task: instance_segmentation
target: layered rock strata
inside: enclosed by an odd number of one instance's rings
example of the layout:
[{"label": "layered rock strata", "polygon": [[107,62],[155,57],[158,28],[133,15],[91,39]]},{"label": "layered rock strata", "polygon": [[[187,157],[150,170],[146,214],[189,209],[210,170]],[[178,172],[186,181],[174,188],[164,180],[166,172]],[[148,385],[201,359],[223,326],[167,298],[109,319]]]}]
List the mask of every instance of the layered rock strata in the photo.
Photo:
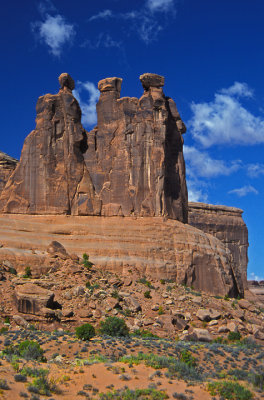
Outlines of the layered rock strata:
[{"label": "layered rock strata", "polygon": [[48,94],[39,98],[37,105],[36,129],[26,138],[22,152],[20,163],[4,189],[0,198],[0,210],[9,213],[93,215],[111,216],[115,215],[130,216],[167,216],[187,223],[188,207],[182,135],[186,131],[173,100],[165,96],[163,92],[164,78],[154,74],[145,74],[140,77],[144,90],[142,98],[120,98],[121,78],[108,78],[99,82],[98,87],[101,93],[97,106],[98,126],[88,134],[81,125],[81,111],[78,103],[72,93],[74,82],[68,74],[62,74],[59,79],[61,86],[59,93],[55,95]]},{"label": "layered rock strata", "polygon": [[236,279],[245,290],[247,287],[247,269],[248,259],[247,252],[249,244],[248,243],[248,232],[247,227],[242,217],[243,210],[232,207],[222,206],[200,203],[189,202],[189,224],[199,229],[216,237],[225,244],[226,248],[230,251],[233,257],[234,265],[234,274]]},{"label": "layered rock strata", "polygon": [[0,151],[0,194],[5,186],[7,181],[9,177],[12,173],[16,167],[18,160],[15,159],[4,153]]},{"label": "layered rock strata", "polygon": [[[0,215],[0,242],[3,246],[0,250],[0,261],[8,260],[17,268],[19,272],[23,272],[26,266],[31,265],[32,269],[45,274],[50,268],[50,242],[57,241],[63,245],[69,254],[75,253],[80,256],[84,253],[88,254],[96,269],[101,268],[107,269],[119,274],[129,275],[128,271],[136,269],[141,276],[145,275],[154,279],[169,279],[213,294],[234,296],[238,294],[238,289],[232,273],[233,266],[232,257],[224,244],[213,236],[205,233],[189,225],[170,219],[166,221],[161,217],[142,217],[138,218],[130,217],[114,217],[110,218],[85,216],[56,216],[6,215]],[[74,271],[74,267],[69,267],[70,273]]]}]

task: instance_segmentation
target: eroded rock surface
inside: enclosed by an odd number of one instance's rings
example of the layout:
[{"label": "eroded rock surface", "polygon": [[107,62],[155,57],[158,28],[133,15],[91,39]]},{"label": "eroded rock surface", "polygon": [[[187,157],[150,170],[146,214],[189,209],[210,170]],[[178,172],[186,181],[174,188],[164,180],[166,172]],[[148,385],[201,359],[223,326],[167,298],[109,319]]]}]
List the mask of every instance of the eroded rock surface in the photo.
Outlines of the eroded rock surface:
[{"label": "eroded rock surface", "polygon": [[67,74],[62,74],[59,79],[61,86],[59,93],[55,95],[48,94],[39,98],[36,107],[37,112],[36,129],[29,134],[24,143],[20,161],[5,187],[0,198],[0,207],[4,212],[11,213],[46,214],[71,214],[73,208],[77,209],[75,203],[80,191],[84,186],[86,191],[84,197],[88,196],[92,208],[94,197],[93,186],[84,162],[83,155],[87,148],[87,134],[81,124],[81,111],[78,103],[72,94],[74,83],[71,77]]},{"label": "eroded rock surface", "polygon": [[88,149],[84,157],[97,194],[102,202],[102,209],[101,214],[105,216],[119,215],[158,216],[165,215],[187,223],[187,192],[185,178],[185,167],[182,150],[183,144],[182,135],[185,131],[185,127],[180,117],[173,99],[165,97],[162,88],[164,84],[164,78],[155,74],[144,74],[139,77],[145,91],[140,99],[126,97],[120,99],[120,94],[122,79],[114,77],[101,80],[98,85],[101,94],[97,105],[98,125],[88,136]]},{"label": "eroded rock surface", "polygon": [[165,78],[154,74],[145,74],[140,77],[145,92],[141,98],[120,98],[122,78],[107,78],[100,81],[98,87],[101,93],[97,106],[98,126],[88,134],[81,125],[81,111],[78,103],[72,93],[74,81],[66,72],[58,78],[61,86],[59,93],[55,95],[48,94],[39,98],[37,105],[36,129],[26,138],[22,152],[21,160],[2,193],[0,200],[0,209],[7,213],[96,215],[111,216],[115,215],[130,216],[167,216],[187,223],[188,204],[185,177],[185,167],[182,150],[185,128],[173,100],[164,96],[162,88]]},{"label": "eroded rock surface", "polygon": [[15,159],[4,153],[0,151],[0,194],[5,186],[7,181],[9,177],[16,167],[18,160]]},{"label": "eroded rock surface", "polygon": [[247,254],[248,246],[248,232],[247,227],[242,218],[243,211],[237,208],[200,203],[189,202],[189,224],[205,232],[212,234],[225,244],[226,248],[229,249],[233,257],[234,265],[234,275],[239,285],[243,290],[247,288],[247,270],[248,258]]},{"label": "eroded rock surface", "polygon": [[[0,240],[4,245],[0,250],[0,260],[10,260],[16,267],[18,272],[23,272],[26,266],[30,264],[33,274],[35,269],[39,272],[45,273],[53,266],[54,271],[58,270],[59,266],[55,265],[58,259],[59,265],[65,258],[63,253],[55,252],[59,258],[51,259],[50,248],[50,242],[56,238],[65,248],[69,254],[74,253],[80,256],[86,252],[96,268],[101,268],[125,276],[129,276],[129,270],[136,268],[141,276],[145,275],[154,279],[169,279],[213,294],[234,296],[238,295],[238,289],[232,273],[233,263],[231,255],[224,244],[213,236],[205,233],[189,225],[170,219],[164,221],[162,217],[143,217],[139,218],[129,217],[114,217],[110,218],[87,216],[81,218],[77,216],[54,216],[8,215],[0,215]],[[63,268],[72,276],[75,269],[79,272],[80,266],[70,258],[65,260],[66,264]]]},{"label": "eroded rock surface", "polygon": [[25,284],[17,286],[15,292],[15,297],[18,311],[22,313],[29,314],[42,315],[42,308],[53,308],[54,293],[51,291],[32,283],[25,283]]}]

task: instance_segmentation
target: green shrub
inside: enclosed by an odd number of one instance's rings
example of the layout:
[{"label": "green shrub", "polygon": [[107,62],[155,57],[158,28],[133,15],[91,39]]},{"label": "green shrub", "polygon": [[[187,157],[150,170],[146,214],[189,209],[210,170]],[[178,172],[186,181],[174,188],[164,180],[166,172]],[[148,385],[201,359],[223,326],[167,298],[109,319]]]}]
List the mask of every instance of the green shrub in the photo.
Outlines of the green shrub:
[{"label": "green shrub", "polygon": [[81,339],[82,340],[89,340],[93,337],[95,336],[95,330],[93,326],[91,324],[87,323],[80,326],[75,329],[77,338]]},{"label": "green shrub", "polygon": [[6,324],[10,324],[10,319],[7,315],[7,317],[5,317],[4,322]]},{"label": "green shrub", "polygon": [[160,337],[147,330],[142,330],[138,329],[133,332],[132,336],[137,336],[147,338],[158,338]]},{"label": "green shrub", "polygon": [[241,339],[241,335],[240,332],[229,332],[228,336],[228,340],[233,341],[239,341]]},{"label": "green shrub", "polygon": [[52,392],[58,393],[59,395],[60,391],[55,383],[47,378],[47,376],[39,376],[41,377],[34,378],[32,382],[28,387],[28,391],[34,393],[40,394],[46,396],[50,396]]},{"label": "green shrub", "polygon": [[227,381],[217,381],[219,382],[214,382],[208,383],[207,387],[209,392],[212,396],[218,395],[222,397],[223,399],[234,400],[249,400],[253,398],[253,396],[251,392],[238,383],[237,382]]},{"label": "green shrub", "polygon": [[87,253],[84,253],[82,257],[82,262],[83,266],[87,268],[87,269],[91,269],[94,264],[90,261],[89,260],[89,255],[88,257]]},{"label": "green shrub", "polygon": [[148,290],[144,292],[144,297],[148,299],[151,299],[152,298],[150,290]]},{"label": "green shrub", "polygon": [[185,363],[186,364],[190,367],[196,367],[197,362],[196,361],[195,357],[192,356],[191,352],[185,349],[180,352],[180,361]]},{"label": "green shrub", "polygon": [[113,317],[109,317],[104,320],[106,321],[101,321],[100,326],[100,332],[101,334],[105,334],[111,336],[128,336],[129,332],[129,330],[124,320],[114,316]]},{"label": "green shrub", "polygon": [[25,275],[24,273],[23,278],[31,278],[32,276],[31,268],[28,266],[25,268]]},{"label": "green shrub", "polygon": [[146,399],[153,400],[161,400],[168,399],[168,395],[163,391],[162,390],[148,389],[138,389],[132,390],[127,388],[125,389],[120,389],[105,393],[101,393],[99,398],[102,400],[142,400]]},{"label": "green shrub", "polygon": [[10,387],[8,385],[6,380],[4,379],[0,379],[0,389],[5,390],[10,390]]},{"label": "green shrub", "polygon": [[165,279],[160,279],[160,282],[163,286],[165,283]]},{"label": "green shrub", "polygon": [[13,267],[9,267],[8,272],[14,275],[17,275],[17,272],[15,268]]},{"label": "green shrub", "polygon": [[45,361],[45,357],[43,356],[44,352],[44,350],[40,347],[39,343],[35,341],[25,340],[18,345],[18,354],[23,358],[27,360],[32,360]]},{"label": "green shrub", "polygon": [[164,311],[162,306],[159,306],[158,313],[160,315],[164,314]]}]

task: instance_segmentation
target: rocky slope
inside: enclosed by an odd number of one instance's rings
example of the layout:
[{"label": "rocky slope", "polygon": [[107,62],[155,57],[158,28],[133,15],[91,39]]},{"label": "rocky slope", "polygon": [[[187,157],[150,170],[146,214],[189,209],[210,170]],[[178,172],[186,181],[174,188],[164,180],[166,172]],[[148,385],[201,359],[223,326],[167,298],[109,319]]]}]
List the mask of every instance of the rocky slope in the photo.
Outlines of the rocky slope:
[{"label": "rocky slope", "polygon": [[213,236],[206,234],[191,226],[174,220],[163,221],[163,218],[151,217],[131,218],[115,217],[109,218],[101,217],[47,216],[13,215],[0,215],[0,242],[3,246],[0,250],[0,260],[9,260],[19,271],[23,271],[26,266],[30,265],[34,274],[45,272],[51,267],[47,249],[50,242],[56,240],[62,243],[70,254],[74,253],[80,256],[86,252],[97,266],[122,274],[126,274],[130,268],[136,268],[141,275],[146,275],[151,278],[164,279],[171,279],[178,283],[186,284],[215,294],[236,296],[240,290],[233,278],[233,269],[232,257],[223,244]]}]

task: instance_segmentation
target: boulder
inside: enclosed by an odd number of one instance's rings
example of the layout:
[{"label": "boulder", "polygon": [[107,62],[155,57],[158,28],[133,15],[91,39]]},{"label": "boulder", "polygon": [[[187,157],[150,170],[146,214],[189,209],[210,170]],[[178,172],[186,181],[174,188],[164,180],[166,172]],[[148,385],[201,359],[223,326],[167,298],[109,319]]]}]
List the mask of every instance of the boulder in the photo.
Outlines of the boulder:
[{"label": "boulder", "polygon": [[196,314],[197,317],[202,321],[204,321],[209,322],[209,321],[218,319],[221,317],[221,313],[216,310],[212,309],[199,309]]},{"label": "boulder", "polygon": [[212,340],[212,338],[208,330],[204,329],[197,328],[193,328],[191,332],[186,335],[185,338],[187,340],[199,341],[204,342],[211,342]]},{"label": "boulder", "polygon": [[15,297],[17,308],[19,312],[27,314],[42,315],[41,308],[48,308],[50,309],[54,307],[54,294],[52,291],[43,288],[35,284],[31,283],[25,283],[27,284],[20,285],[15,288]]}]

